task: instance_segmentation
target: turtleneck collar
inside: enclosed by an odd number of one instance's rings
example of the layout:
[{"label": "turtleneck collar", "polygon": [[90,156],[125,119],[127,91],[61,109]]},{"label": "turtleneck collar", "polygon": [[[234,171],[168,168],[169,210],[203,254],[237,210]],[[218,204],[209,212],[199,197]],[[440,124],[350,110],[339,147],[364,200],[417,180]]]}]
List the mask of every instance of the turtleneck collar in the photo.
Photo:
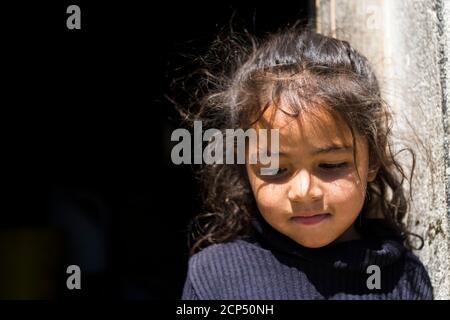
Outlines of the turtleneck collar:
[{"label": "turtleneck collar", "polygon": [[[257,239],[264,246],[289,255],[302,258],[311,262],[329,266],[338,269],[365,269],[370,265],[376,265],[380,267],[390,265],[394,263],[404,254],[405,248],[402,243],[404,238],[400,237],[390,236],[381,238],[373,236],[360,240],[354,240],[330,244],[320,248],[308,248],[302,246],[290,238],[279,232],[266,222],[259,212],[252,220],[252,224],[256,232],[255,235]],[[364,221],[373,229],[380,228],[380,220],[373,219]]]}]

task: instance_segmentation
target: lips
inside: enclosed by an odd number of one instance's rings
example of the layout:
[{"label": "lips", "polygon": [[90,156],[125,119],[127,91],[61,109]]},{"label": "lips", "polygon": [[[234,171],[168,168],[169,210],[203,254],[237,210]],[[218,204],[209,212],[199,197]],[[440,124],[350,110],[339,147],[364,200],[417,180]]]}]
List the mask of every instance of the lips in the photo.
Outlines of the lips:
[{"label": "lips", "polygon": [[329,217],[331,215],[328,213],[324,213],[322,214],[315,214],[299,216],[292,217],[291,219],[294,223],[298,223],[306,225],[313,225],[318,223]]}]

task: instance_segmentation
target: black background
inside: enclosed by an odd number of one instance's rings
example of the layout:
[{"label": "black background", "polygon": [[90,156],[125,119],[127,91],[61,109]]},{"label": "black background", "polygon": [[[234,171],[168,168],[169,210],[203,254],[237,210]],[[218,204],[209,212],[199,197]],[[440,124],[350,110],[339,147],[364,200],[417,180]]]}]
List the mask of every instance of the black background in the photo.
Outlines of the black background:
[{"label": "black background", "polygon": [[[29,246],[40,259],[30,258],[29,270],[47,270],[49,263],[56,266],[44,275],[45,281],[30,283],[22,290],[2,291],[2,298],[75,298],[178,299],[181,295],[188,260],[185,228],[190,217],[201,210],[198,198],[198,187],[192,176],[190,166],[174,166],[170,160],[170,133],[178,126],[176,113],[165,98],[174,72],[187,61],[180,54],[203,55],[219,30],[229,25],[232,16],[236,25],[260,36],[300,19],[306,21],[313,13],[313,1],[304,0],[287,3],[179,2],[81,1],[46,3],[21,3],[2,7],[4,80],[2,106],[4,200],[2,204],[1,226],[9,256],[16,257],[11,266],[0,269],[3,278],[23,278],[23,271],[18,271],[24,253],[23,246]],[[80,265],[82,272],[82,290],[67,290],[65,268],[71,264]],[[66,25],[66,8],[73,3],[79,5],[81,10],[81,30],[67,30]],[[46,242],[34,234],[37,229],[46,234],[58,234]],[[23,230],[29,235],[26,242],[17,239]],[[39,290],[38,286],[48,286],[47,291]]]}]

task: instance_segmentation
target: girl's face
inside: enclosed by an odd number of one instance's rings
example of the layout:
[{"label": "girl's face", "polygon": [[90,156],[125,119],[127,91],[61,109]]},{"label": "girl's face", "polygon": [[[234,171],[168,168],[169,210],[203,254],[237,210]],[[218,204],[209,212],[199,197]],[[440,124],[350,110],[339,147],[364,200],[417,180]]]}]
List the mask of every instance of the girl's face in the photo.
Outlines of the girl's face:
[{"label": "girl's face", "polygon": [[360,238],[354,229],[353,224],[363,206],[367,182],[375,178],[376,172],[368,173],[368,148],[365,139],[356,135],[356,168],[353,156],[353,149],[351,132],[342,121],[336,121],[328,114],[324,113],[313,119],[310,114],[295,118],[278,111],[271,106],[256,125],[256,129],[267,127],[267,123],[271,123],[271,127],[279,129],[279,168],[274,175],[260,175],[261,164],[246,164],[247,173],[259,210],[266,221],[275,229],[305,247],[316,248],[324,246],[334,241],[344,241]]}]

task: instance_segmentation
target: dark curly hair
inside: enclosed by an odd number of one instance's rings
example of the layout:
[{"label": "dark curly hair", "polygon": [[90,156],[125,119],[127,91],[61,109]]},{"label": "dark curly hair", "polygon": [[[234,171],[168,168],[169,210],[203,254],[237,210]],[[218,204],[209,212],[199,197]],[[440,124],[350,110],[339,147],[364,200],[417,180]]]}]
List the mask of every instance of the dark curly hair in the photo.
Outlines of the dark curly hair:
[{"label": "dark curly hair", "polygon": [[[378,82],[366,58],[344,41],[322,35],[302,27],[292,26],[258,39],[245,32],[238,34],[234,32],[219,35],[207,55],[199,59],[202,66],[189,78],[195,80],[195,88],[192,92],[189,107],[176,106],[188,124],[201,120],[204,127],[222,130],[240,128],[245,130],[254,124],[271,104],[277,105],[283,94],[283,101],[287,101],[294,117],[317,109],[310,106],[318,106],[345,121],[351,131],[355,148],[355,134],[360,134],[367,139],[369,151],[369,168],[378,168],[375,180],[368,183],[364,205],[361,211],[357,230],[363,234],[366,219],[372,213],[381,213],[390,229],[407,240],[406,244],[411,247],[404,219],[409,207],[409,198],[403,184],[405,180],[411,181],[415,163],[414,153],[408,149],[412,156],[412,167],[409,177],[397,161],[391,147],[390,134],[392,121],[388,106],[381,96]],[[211,244],[226,242],[250,235],[253,231],[251,223],[252,216],[257,213],[257,208],[244,165],[240,164],[214,164],[200,166],[196,172],[201,183],[204,211],[191,220],[188,229],[188,243],[191,255]]]}]

